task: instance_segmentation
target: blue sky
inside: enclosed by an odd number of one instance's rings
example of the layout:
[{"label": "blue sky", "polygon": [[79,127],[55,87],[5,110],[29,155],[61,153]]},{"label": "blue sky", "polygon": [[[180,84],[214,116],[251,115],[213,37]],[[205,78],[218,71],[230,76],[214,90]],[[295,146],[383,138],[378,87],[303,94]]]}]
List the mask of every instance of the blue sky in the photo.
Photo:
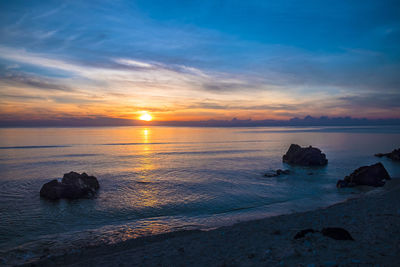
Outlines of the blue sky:
[{"label": "blue sky", "polygon": [[13,1],[0,1],[0,118],[10,120],[105,116],[119,118],[135,118],[145,111],[152,113],[159,120],[183,120],[247,118],[257,119],[280,118],[310,115],[369,117],[373,118],[397,117],[400,112],[400,1],[103,1]]}]

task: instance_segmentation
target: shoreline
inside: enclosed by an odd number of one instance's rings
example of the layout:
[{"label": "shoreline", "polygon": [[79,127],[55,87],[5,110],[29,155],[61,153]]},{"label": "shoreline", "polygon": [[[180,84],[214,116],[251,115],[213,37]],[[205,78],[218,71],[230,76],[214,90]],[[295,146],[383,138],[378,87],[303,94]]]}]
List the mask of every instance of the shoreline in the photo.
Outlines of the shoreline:
[{"label": "shoreline", "polygon": [[[369,265],[398,266],[400,262],[400,179],[396,178],[387,182],[384,187],[369,191],[360,196],[323,208],[310,211],[287,214],[256,220],[243,222],[206,231],[196,230],[187,230],[139,238],[111,245],[104,245],[96,247],[83,248],[77,253],[51,257],[28,263],[21,266],[52,266],[56,265],[73,266],[152,266],[160,265],[175,266],[193,265],[198,266],[255,266],[259,265],[268,266],[293,266],[313,264],[317,266],[348,266]],[[309,228],[320,230],[325,227],[341,227],[350,232],[355,241],[336,240],[323,236],[319,233],[308,234],[305,238],[294,240],[293,238],[298,231]]]}]

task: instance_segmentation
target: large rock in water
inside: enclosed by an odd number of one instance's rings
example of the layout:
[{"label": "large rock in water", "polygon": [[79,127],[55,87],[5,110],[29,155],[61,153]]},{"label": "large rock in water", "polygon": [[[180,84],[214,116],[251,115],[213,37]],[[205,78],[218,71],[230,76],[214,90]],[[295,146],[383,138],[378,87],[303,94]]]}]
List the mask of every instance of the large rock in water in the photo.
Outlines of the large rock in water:
[{"label": "large rock in water", "polygon": [[71,172],[63,175],[61,182],[55,179],[43,185],[40,191],[40,196],[52,200],[57,200],[63,198],[68,199],[72,199],[85,198],[94,196],[96,192],[99,188],[99,184],[97,178],[93,176],[89,176],[85,173],[80,174],[75,172]]},{"label": "large rock in water", "polygon": [[352,187],[358,185],[365,185],[377,187],[385,185],[385,180],[389,180],[391,179],[388,173],[381,162],[372,165],[368,166],[363,166],[357,169],[352,173],[344,178],[344,180],[340,180],[336,183],[338,188],[345,187]]},{"label": "large rock in water", "polygon": [[375,154],[375,156],[380,157],[384,157],[384,156],[396,161],[400,161],[400,148],[398,149],[396,149],[389,153],[381,153]]},{"label": "large rock in water", "polygon": [[311,146],[303,148],[296,144],[291,144],[288,150],[284,156],[283,157],[283,162],[290,164],[300,165],[307,166],[322,166],[327,164],[328,162],[324,153],[322,153],[320,149]]}]

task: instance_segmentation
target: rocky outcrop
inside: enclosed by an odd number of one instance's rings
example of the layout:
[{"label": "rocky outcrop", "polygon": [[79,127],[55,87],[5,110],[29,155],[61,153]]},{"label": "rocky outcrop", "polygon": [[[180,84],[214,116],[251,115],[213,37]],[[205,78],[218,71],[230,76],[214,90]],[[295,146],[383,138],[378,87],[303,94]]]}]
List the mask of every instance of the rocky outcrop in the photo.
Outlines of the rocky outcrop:
[{"label": "rocky outcrop", "polygon": [[86,198],[94,196],[99,188],[99,184],[97,178],[93,176],[89,176],[85,173],[80,174],[75,172],[71,172],[63,175],[61,182],[55,179],[43,185],[40,191],[40,196],[44,198],[52,200],[56,200],[64,198],[67,199],[71,199]]},{"label": "rocky outcrop", "polygon": [[283,162],[290,164],[306,166],[323,166],[327,164],[328,162],[324,153],[322,153],[320,149],[311,146],[303,148],[296,144],[291,144],[291,145],[286,153],[283,157]]},{"label": "rocky outcrop", "polygon": [[283,170],[279,169],[275,171],[271,171],[264,174],[265,177],[277,177],[277,176],[290,174],[290,170]]},{"label": "rocky outcrop", "polygon": [[380,157],[387,157],[391,159],[396,161],[400,161],[400,148],[398,149],[396,149],[389,153],[381,153],[375,154],[375,156]]},{"label": "rocky outcrop", "polygon": [[385,180],[389,180],[391,179],[388,173],[381,162],[375,164],[368,166],[363,166],[357,169],[352,173],[344,178],[344,179],[337,182],[337,188],[347,187],[351,187],[359,185],[364,185],[377,187],[385,185]]}]

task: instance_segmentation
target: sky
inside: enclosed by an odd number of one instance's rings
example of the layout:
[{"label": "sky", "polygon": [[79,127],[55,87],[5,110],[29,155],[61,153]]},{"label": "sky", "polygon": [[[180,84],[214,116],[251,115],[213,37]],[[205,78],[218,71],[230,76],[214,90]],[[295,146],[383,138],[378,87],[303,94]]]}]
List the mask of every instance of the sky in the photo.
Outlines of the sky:
[{"label": "sky", "polygon": [[400,1],[376,0],[322,1],[234,1],[147,1],[122,1],[13,0],[0,2],[0,121],[53,120],[67,120],[80,118],[137,119],[147,112],[157,121],[186,121],[246,119],[259,120],[314,116],[350,116],[356,118],[400,118]]}]

